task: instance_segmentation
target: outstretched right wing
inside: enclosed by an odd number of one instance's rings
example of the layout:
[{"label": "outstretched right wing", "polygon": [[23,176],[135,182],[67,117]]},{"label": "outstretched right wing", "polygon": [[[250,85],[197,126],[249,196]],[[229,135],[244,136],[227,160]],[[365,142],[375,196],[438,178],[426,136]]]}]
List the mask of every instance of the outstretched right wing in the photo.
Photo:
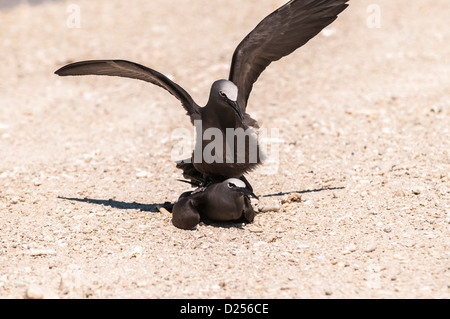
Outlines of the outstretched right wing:
[{"label": "outstretched right wing", "polygon": [[246,111],[247,103],[250,93],[254,84],[261,74],[271,63],[278,60],[294,51],[305,44],[322,30],[336,19],[338,14],[342,12],[347,6],[348,0],[292,0],[268,16],[259,23],[251,33],[246,36],[236,49],[233,56],[229,79],[237,85],[239,91],[238,102],[242,110]]},{"label": "outstretched right wing", "polygon": [[161,73],[152,69],[136,63],[123,60],[92,60],[73,63],[65,66],[56,71],[55,74],[62,76],[100,75],[109,76],[116,76],[136,79],[149,82],[165,89],[178,99],[180,101],[190,117],[193,124],[194,120],[200,119],[200,108],[194,101],[190,95],[180,86]]}]

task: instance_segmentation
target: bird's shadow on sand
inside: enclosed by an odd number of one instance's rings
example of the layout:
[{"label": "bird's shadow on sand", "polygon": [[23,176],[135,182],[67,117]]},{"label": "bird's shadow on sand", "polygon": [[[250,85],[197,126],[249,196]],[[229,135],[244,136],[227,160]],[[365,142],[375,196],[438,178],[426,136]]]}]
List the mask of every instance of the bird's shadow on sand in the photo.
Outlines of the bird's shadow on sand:
[{"label": "bird's shadow on sand", "polygon": [[[91,204],[100,205],[123,210],[139,210],[144,212],[159,213],[158,207],[162,207],[166,208],[170,213],[174,204],[169,202],[161,203],[144,204],[135,202],[130,203],[128,202],[118,201],[110,199],[106,200],[98,199],[84,198],[80,198],[58,197],[59,199],[71,201],[80,202]],[[295,193],[302,194],[309,193],[313,193],[325,191],[341,190],[345,187],[336,187],[332,188],[324,188],[308,190],[295,191],[274,193],[275,194],[268,194],[262,195],[259,197],[276,197],[283,196]],[[216,227],[225,228],[242,228],[242,221],[238,222],[223,222],[221,223],[209,220],[204,220],[203,222],[208,225]]]},{"label": "bird's shadow on sand", "polygon": [[112,199],[104,200],[100,199],[82,198],[84,199],[78,198],[58,197],[59,199],[78,202],[82,202],[84,203],[100,205],[113,208],[125,210],[140,210],[140,211],[156,213],[159,212],[158,207],[165,207],[170,203],[165,203],[155,204],[157,203],[149,204],[144,204],[133,202],[131,203],[113,200]]},{"label": "bird's shadow on sand", "polygon": [[329,188],[324,188],[308,190],[295,191],[285,192],[281,192],[272,194],[268,194],[260,196],[261,197],[276,197],[283,196],[295,193],[299,194],[314,193],[326,191],[330,191],[339,190],[345,189],[345,187],[333,187]]}]

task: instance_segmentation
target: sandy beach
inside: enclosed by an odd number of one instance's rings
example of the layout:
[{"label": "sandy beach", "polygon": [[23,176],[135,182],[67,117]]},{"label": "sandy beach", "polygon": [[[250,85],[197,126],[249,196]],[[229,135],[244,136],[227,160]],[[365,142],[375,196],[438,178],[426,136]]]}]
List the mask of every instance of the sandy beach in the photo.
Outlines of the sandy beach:
[{"label": "sandy beach", "polygon": [[231,1],[182,0],[78,1],[0,1],[0,276],[0,298],[416,298],[450,298],[450,37],[448,0],[353,0],[339,19],[301,49],[268,67],[254,87],[247,110],[265,128],[280,132],[273,140],[278,144],[276,174],[263,167],[247,176],[261,200],[253,202],[255,209],[272,206],[278,209],[258,213],[254,223],[203,223],[192,231],[178,230],[156,206],[175,202],[179,195],[191,187],[175,180],[183,177],[174,164],[174,147],[180,139],[176,132],[195,132],[180,103],[164,90],[145,82],[121,78],[99,77],[61,78],[53,72],[70,62],[93,59],[126,59],[157,69],[187,89],[198,104],[205,106],[212,81],[228,77],[232,55],[238,43],[266,16],[287,0]]}]

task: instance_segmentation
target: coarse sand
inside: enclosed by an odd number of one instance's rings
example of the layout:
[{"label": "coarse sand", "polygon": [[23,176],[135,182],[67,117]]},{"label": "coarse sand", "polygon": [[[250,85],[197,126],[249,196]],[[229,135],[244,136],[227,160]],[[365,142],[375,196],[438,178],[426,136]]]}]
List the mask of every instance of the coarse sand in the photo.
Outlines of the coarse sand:
[{"label": "coarse sand", "polygon": [[250,97],[248,112],[266,128],[275,151],[271,153],[272,165],[247,175],[261,200],[252,202],[261,209],[253,224],[223,223],[203,223],[193,231],[178,230],[156,206],[173,201],[190,186],[175,180],[182,177],[174,163],[180,156],[180,139],[194,134],[188,118],[177,100],[163,90],[148,83],[120,78],[93,77],[61,78],[52,73],[69,62],[90,59],[126,59],[160,70],[188,90],[200,106],[205,104],[212,81],[227,77],[233,50],[258,22],[287,0],[230,1],[178,0],[43,1],[39,3],[0,1],[0,253],[0,298],[450,298],[450,37],[448,0],[350,0],[350,6],[330,27],[293,54],[273,64],[261,75]]}]

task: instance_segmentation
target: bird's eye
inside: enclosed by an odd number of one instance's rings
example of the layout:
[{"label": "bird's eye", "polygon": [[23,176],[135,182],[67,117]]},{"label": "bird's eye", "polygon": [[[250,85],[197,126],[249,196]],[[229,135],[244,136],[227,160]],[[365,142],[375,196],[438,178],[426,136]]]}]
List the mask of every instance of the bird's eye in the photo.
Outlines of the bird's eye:
[{"label": "bird's eye", "polygon": [[232,183],[228,183],[228,187],[231,189],[232,188],[237,186]]},{"label": "bird's eye", "polygon": [[223,98],[227,98],[227,96],[224,92],[220,91],[219,90],[219,95]]}]

